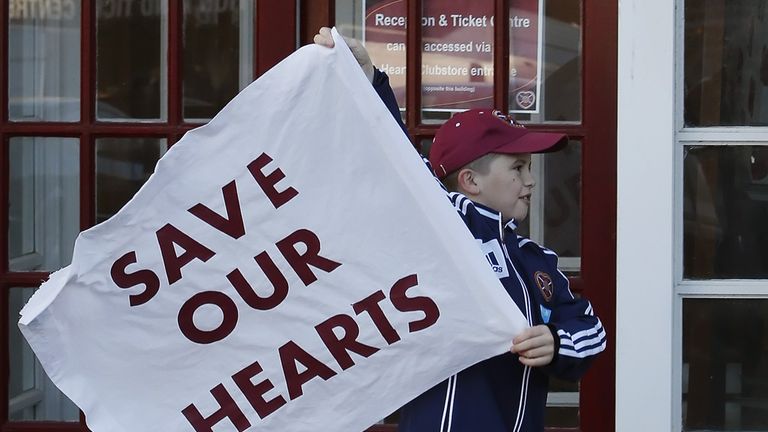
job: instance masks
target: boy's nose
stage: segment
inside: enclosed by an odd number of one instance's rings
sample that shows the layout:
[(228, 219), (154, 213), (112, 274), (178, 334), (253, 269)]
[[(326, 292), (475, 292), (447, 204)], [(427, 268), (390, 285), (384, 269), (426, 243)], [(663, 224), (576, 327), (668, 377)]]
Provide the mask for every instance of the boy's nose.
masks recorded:
[(533, 176), (529, 171), (523, 178), (524, 185), (530, 188), (533, 188), (536, 184), (535, 178)]

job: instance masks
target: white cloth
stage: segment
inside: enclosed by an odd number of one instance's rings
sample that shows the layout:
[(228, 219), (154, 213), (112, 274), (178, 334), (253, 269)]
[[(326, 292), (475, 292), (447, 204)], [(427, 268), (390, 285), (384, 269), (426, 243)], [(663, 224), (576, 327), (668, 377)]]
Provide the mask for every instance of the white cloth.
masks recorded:
[(19, 326), (54, 383), (84, 411), (93, 431), (194, 431), (189, 415), (199, 411), (198, 430), (211, 430), (310, 431), (360, 431), (447, 377), (483, 359), (505, 352), (526, 322), (489, 267), (466, 228), (372, 88), (339, 35), (334, 30), (335, 50), (312, 45), (300, 49), (243, 91), (208, 124), (190, 132), (161, 159), (153, 176), (116, 216), (78, 236), (72, 264), (52, 275), (23, 310)]

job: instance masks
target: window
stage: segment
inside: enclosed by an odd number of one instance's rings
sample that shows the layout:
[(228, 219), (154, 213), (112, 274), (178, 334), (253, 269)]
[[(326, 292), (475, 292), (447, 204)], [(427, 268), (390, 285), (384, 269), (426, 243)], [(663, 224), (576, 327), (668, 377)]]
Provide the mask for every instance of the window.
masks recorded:
[(768, 304), (768, 232), (765, 221), (768, 216), (768, 139), (763, 126), (768, 126), (768, 6), (760, 2), (712, 0), (684, 0), (683, 69), (681, 130), (678, 135), (677, 149), (681, 156), (682, 197), (679, 208), (682, 266), (676, 290), (681, 327), (680, 392), (682, 429), (688, 431), (721, 430), (768, 430), (768, 353), (765, 349), (768, 326), (765, 309)]

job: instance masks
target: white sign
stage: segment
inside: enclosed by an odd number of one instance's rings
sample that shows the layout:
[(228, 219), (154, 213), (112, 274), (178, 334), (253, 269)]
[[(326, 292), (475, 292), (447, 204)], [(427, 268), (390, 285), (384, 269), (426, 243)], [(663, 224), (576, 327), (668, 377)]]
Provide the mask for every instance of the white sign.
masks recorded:
[(190, 132), (161, 159), (153, 176), (117, 216), (79, 235), (71, 266), (53, 274), (23, 310), (19, 326), (53, 381), (85, 412), (89, 428), (95, 431), (316, 431), (360, 431), (450, 375), (484, 359), (505, 352), (525, 322), (445, 196), (366, 79), (343, 41), (335, 34), (337, 50), (313, 45), (300, 49), (238, 95), (207, 125)]

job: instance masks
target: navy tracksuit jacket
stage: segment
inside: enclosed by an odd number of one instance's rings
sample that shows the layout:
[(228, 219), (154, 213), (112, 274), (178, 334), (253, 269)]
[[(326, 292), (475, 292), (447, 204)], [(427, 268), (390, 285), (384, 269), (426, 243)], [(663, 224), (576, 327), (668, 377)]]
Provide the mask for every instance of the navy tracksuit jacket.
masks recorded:
[[(516, 233), (514, 221), (503, 224), (499, 212), (470, 200), (459, 193), (449, 193), (449, 198), (473, 235), (492, 268), (531, 326), (547, 324), (555, 337), (556, 356), (550, 365), (538, 368), (526, 367), (519, 362), (516, 355), (508, 353), (486, 360), (464, 370), (432, 388), (402, 408), (399, 432), (536, 432), (544, 430), (544, 418), (549, 376), (575, 381), (582, 376), (593, 357), (605, 349), (606, 335), (588, 300), (573, 297), (566, 277), (557, 269), (557, 254)], [(405, 132), (396, 101), (386, 74), (375, 70), (373, 86)]]

